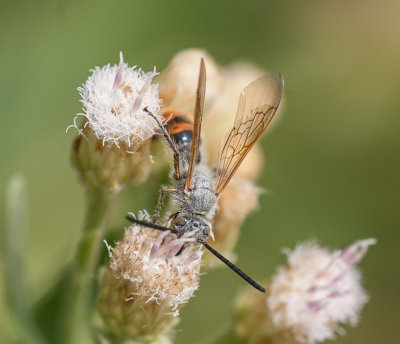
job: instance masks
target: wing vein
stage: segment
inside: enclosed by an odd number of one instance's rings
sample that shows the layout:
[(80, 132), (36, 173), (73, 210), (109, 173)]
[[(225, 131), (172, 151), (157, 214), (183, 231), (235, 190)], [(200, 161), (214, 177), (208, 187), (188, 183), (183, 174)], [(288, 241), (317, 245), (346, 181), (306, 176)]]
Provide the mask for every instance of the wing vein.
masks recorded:
[(199, 150), (201, 127), (202, 117), (203, 113), (205, 96), (206, 84), (206, 70), (205, 65), (203, 57), (201, 60), (197, 91), (196, 94), (196, 101), (194, 115), (194, 126), (190, 157), (189, 161), (188, 168), (185, 185), (185, 189), (184, 189), (186, 193), (191, 189), (192, 185), (192, 177), (194, 172), (194, 168), (198, 158)]
[(245, 87), (239, 98), (238, 107), (233, 127), (222, 144), (218, 161), (217, 170), (218, 175), (215, 187), (215, 191), (218, 195), (223, 191), (239, 167), (245, 157), (266, 129), (275, 114), (281, 100), (283, 91), (283, 77), (279, 74), (271, 74), (260, 77)]

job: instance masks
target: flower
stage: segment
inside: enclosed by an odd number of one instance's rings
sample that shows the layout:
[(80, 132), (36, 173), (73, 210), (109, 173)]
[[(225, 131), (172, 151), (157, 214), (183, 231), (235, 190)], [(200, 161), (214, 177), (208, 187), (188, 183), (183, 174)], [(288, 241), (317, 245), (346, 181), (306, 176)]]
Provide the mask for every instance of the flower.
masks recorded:
[(337, 334), (345, 334), (341, 324), (348, 324), (354, 326), (358, 323), (360, 313), (363, 307), (368, 302), (368, 297), (361, 284), (361, 275), (356, 266), (365, 254), (369, 246), (376, 243), (376, 239), (367, 239), (357, 241), (343, 251), (330, 251), (326, 248), (322, 248), (313, 242), (308, 242), (297, 245), (294, 251), (284, 250), (288, 257), (288, 266), (278, 268), (278, 272), (271, 280), (267, 299), (250, 291), (241, 296), (238, 306), (238, 315), (237, 332), (240, 337), (247, 338), (247, 343), (260, 343), (277, 338), (311, 344), (335, 338)]
[[(72, 127), (76, 128), (79, 134), (74, 143), (72, 155), (74, 165), (78, 170), (80, 176), (84, 183), (95, 187), (110, 190), (120, 190), (127, 182), (140, 182), (146, 179), (149, 174), (151, 161), (150, 152), (151, 138), (159, 128), (155, 120), (145, 111), (146, 109), (157, 115), (160, 109), (161, 101), (158, 96), (158, 85), (150, 83), (157, 73), (155, 71), (146, 73), (135, 67), (130, 67), (124, 62), (121, 52), (119, 65), (98, 67), (92, 70), (92, 74), (83, 86), (78, 88), (83, 106), (83, 112), (76, 115), (73, 125), (69, 126), (67, 130)], [(85, 118), (81, 124), (76, 123), (79, 117)]]
[(177, 109), (181, 113), (188, 114), (192, 117), (195, 104), (199, 70), (201, 58), (205, 61), (207, 80), (206, 87), (205, 112), (211, 106), (215, 98), (219, 96), (223, 79), (222, 78), (219, 66), (215, 62), (213, 58), (205, 51), (200, 49), (188, 49), (180, 52), (176, 55), (173, 58), (157, 79), (160, 87), (160, 91), (163, 101), (163, 110)]
[(81, 128), (76, 123), (76, 119), (82, 115), (86, 120), (83, 127), (89, 126), (98, 139), (102, 141), (103, 146), (109, 141), (118, 147), (123, 143), (134, 151), (137, 146), (155, 134), (158, 129), (157, 125), (144, 109), (147, 108), (156, 115), (160, 109), (161, 101), (158, 96), (158, 84), (151, 84), (153, 78), (157, 75), (156, 71), (146, 73), (140, 69), (136, 69), (136, 66), (130, 67), (125, 63), (121, 51), (119, 65), (98, 67), (92, 70), (92, 74), (83, 86), (78, 88), (80, 94), (84, 112), (76, 115), (73, 126), (82, 134)]
[[(125, 231), (124, 237), (113, 249), (108, 245), (110, 260), (108, 268), (103, 272), (98, 303), (99, 310), (110, 332), (120, 338), (130, 338), (145, 337), (165, 334), (178, 320), (179, 310), (193, 295), (198, 286), (202, 251), (199, 245), (192, 243), (193, 239), (186, 237), (177, 238), (168, 232), (161, 233), (155, 230), (134, 225)], [(148, 213), (141, 213), (140, 218), (148, 220)], [(185, 244), (184, 249), (178, 254)]]

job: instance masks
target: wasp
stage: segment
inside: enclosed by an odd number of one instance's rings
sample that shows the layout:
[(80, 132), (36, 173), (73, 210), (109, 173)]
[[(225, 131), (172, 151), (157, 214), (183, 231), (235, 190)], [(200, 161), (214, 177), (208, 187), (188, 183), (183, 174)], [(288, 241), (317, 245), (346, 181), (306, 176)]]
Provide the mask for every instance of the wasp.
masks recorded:
[[(135, 223), (162, 231), (169, 231), (179, 237), (188, 235), (203, 246), (254, 287), (265, 293), (265, 289), (209, 245), (205, 242), (212, 234), (212, 222), (218, 206), (218, 199), (248, 153), (258, 140), (268, 126), (275, 114), (282, 98), (284, 82), (281, 74), (269, 74), (259, 77), (244, 88), (239, 98), (237, 112), (233, 126), (224, 140), (220, 150), (217, 167), (214, 171), (207, 166), (202, 158), (200, 137), (206, 87), (206, 67), (203, 59), (201, 59), (197, 89), (193, 123), (185, 117), (176, 113), (172, 114), (165, 125), (152, 113), (145, 109), (156, 121), (174, 155), (174, 167), (170, 177), (174, 183), (174, 187), (161, 187), (159, 198), (152, 223), (138, 220), (131, 216), (127, 216), (128, 220)], [(178, 211), (170, 216), (169, 227), (161, 226), (156, 223), (166, 194), (170, 194), (179, 207)]]

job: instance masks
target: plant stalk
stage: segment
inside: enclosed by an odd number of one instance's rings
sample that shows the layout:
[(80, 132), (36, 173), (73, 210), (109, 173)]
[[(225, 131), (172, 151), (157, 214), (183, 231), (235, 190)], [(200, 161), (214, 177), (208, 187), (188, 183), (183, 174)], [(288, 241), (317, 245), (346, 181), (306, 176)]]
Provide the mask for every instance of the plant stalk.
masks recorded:
[(71, 268), (69, 289), (66, 292), (66, 297), (63, 309), (65, 317), (61, 324), (61, 329), (63, 334), (62, 342), (66, 344), (75, 344), (84, 343), (90, 341), (90, 321), (92, 313), (94, 282), (103, 239), (107, 228), (107, 223), (119, 193), (106, 191), (99, 189), (92, 188), (87, 191), (87, 211), (85, 224), (78, 247), (75, 259)]

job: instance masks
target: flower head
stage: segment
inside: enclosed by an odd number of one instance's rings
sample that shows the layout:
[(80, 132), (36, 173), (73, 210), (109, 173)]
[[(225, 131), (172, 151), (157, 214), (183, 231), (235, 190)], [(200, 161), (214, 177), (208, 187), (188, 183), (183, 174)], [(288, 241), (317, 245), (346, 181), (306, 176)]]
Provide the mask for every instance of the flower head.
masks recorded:
[[(84, 127), (89, 126), (93, 131), (97, 138), (101, 140), (103, 145), (109, 141), (119, 147), (122, 142), (129, 148), (134, 148), (153, 135), (158, 128), (155, 122), (144, 109), (147, 108), (156, 115), (159, 111), (161, 102), (158, 96), (158, 85), (150, 83), (157, 74), (155, 71), (146, 73), (140, 69), (136, 69), (136, 66), (130, 67), (124, 62), (122, 53), (120, 53), (120, 61), (119, 65), (96, 67), (92, 70), (92, 74), (83, 86), (78, 88), (80, 94), (84, 112), (76, 115), (86, 117)], [(73, 125), (79, 129), (76, 124)]]
[[(88, 185), (109, 190), (121, 190), (124, 185), (129, 182), (140, 182), (146, 179), (150, 171), (150, 151), (151, 137), (159, 128), (153, 118), (146, 112), (146, 108), (156, 115), (159, 111), (161, 102), (158, 96), (158, 86), (151, 83), (153, 78), (157, 74), (155, 71), (146, 73), (135, 67), (130, 67), (124, 62), (121, 52), (119, 65), (96, 67), (84, 85), (78, 89), (82, 98), (84, 112), (77, 115), (72, 126), (78, 130), (79, 135), (74, 142), (73, 151), (73, 161), (84, 183)], [(84, 117), (83, 121), (79, 126), (77, 122), (78, 117)]]
[(196, 91), (198, 80), (200, 61), (202, 57), (205, 62), (207, 72), (206, 98), (205, 101), (205, 111), (209, 108), (215, 98), (219, 96), (221, 88), (222, 80), (219, 66), (215, 62), (211, 56), (206, 51), (199, 49), (188, 49), (180, 52), (176, 55), (173, 58), (157, 79), (160, 86), (160, 93), (163, 99), (164, 108), (173, 108), (177, 109), (181, 112), (193, 115), (193, 113), (196, 97)]
[(298, 245), (294, 251), (287, 251), (289, 266), (279, 269), (277, 275), (272, 279), (268, 301), (274, 325), (281, 328), (290, 330), (298, 341), (312, 343), (334, 338), (336, 333), (341, 331), (340, 323), (353, 325), (357, 324), (360, 311), (369, 299), (361, 285), (361, 276), (355, 265), (360, 261), (370, 245), (375, 244), (375, 239), (367, 239), (358, 241), (342, 251), (336, 251), (330, 252), (327, 248), (322, 248), (311, 242)]
[[(188, 301), (198, 287), (201, 257), (200, 246), (191, 243), (192, 239), (184, 237), (178, 238), (168, 232), (162, 232), (134, 225), (125, 231), (124, 238), (113, 248), (109, 247), (110, 263), (101, 282), (101, 290), (98, 302), (100, 313), (108, 326), (109, 330), (120, 337), (132, 337), (146, 336), (165, 333), (178, 321), (177, 316), (182, 305)], [(147, 219), (147, 213), (142, 215)], [(130, 316), (115, 316), (125, 314)], [(177, 254), (181, 249), (181, 254)]]
[(369, 246), (375, 244), (376, 239), (364, 239), (356, 242), (342, 251), (330, 251), (317, 245), (313, 242), (308, 242), (298, 245), (293, 251), (285, 250), (288, 257), (288, 267), (280, 267), (269, 284), (269, 290), (267, 299), (250, 291), (241, 296), (238, 308), (238, 318), (237, 331), (240, 337), (251, 338), (248, 343), (262, 343), (268, 338), (278, 337), (309, 344), (335, 338), (337, 333), (344, 334), (341, 324), (348, 324), (354, 326), (358, 323), (359, 315), (368, 298), (361, 284), (361, 275), (356, 266), (365, 254)]

